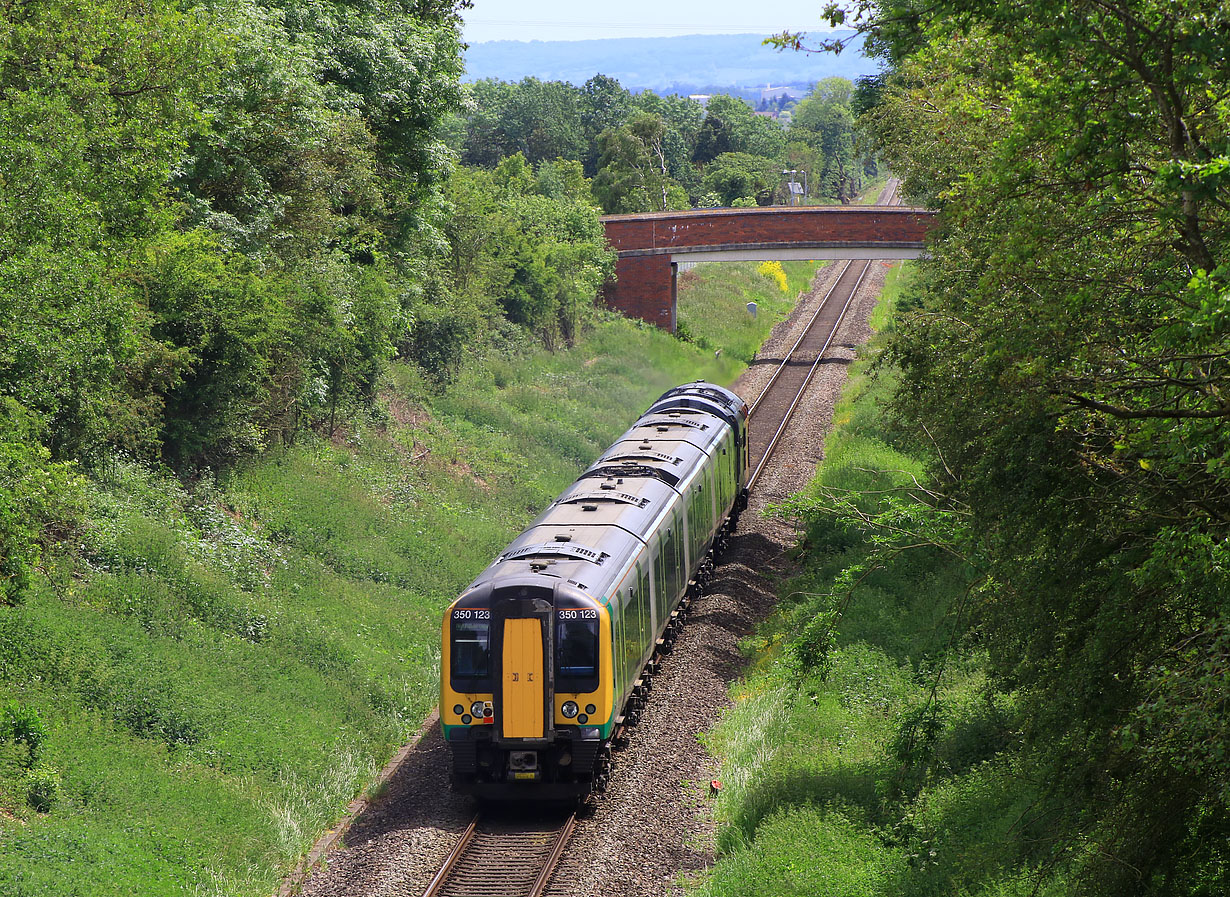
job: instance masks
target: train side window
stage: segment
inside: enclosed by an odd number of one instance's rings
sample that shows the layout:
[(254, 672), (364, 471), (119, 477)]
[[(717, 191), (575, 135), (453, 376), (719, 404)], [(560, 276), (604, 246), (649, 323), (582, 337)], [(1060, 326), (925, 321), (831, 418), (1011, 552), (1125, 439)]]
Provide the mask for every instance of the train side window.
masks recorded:
[(459, 691), (477, 691), (490, 678), (490, 620), (459, 619), (454, 617), (451, 627), (451, 678)]
[(667, 531), (660, 557), (662, 571), (660, 604), (662, 618), (666, 616), (676, 595), (679, 563), (678, 556), (678, 542), (677, 527), (673, 524)]
[(627, 612), (627, 604), (619, 602), (618, 595), (612, 605), (612, 611), (616, 616), (614, 623), (614, 647), (612, 659), (615, 668), (617, 691), (621, 691), (627, 680), (626, 675), (624, 652), (624, 643)]
[[(675, 577), (673, 591), (674, 595), (677, 599), (686, 587), (688, 577), (686, 547), (681, 530), (677, 535), (675, 541)], [(682, 524), (682, 520), (677, 518), (678, 523)]]
[(669, 580), (668, 576), (671, 560), (669, 552), (670, 547), (669, 536), (660, 539), (658, 552), (654, 562), (655, 582), (656, 593), (654, 602), (657, 612), (657, 619), (659, 624), (665, 615), (668, 599)]
[(638, 659), (649, 639), (649, 634), (652, 627), (651, 586), (651, 572), (647, 566), (642, 573), (640, 584), (640, 599), (638, 603), (638, 609), (640, 621), (640, 638), (638, 648)]
[(701, 536), (700, 531), (700, 525), (697, 512), (699, 504), (699, 491), (693, 490), (690, 495), (687, 511), (691, 562), (694, 566), (698, 562)]
[(625, 622), (623, 652), (624, 650), (625, 675), (629, 682), (635, 678), (639, 672), (638, 663), (640, 651), (640, 630), (641, 598), (638, 585), (634, 584), (628, 590), (629, 599), (624, 611)]

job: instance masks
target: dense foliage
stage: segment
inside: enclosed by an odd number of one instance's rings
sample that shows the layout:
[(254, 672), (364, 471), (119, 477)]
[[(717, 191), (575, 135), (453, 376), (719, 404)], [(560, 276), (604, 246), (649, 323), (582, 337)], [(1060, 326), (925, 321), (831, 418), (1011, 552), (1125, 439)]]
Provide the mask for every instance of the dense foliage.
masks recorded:
[[(1032, 794), (1007, 833), (1030, 887), (1096, 894), (1214, 894), (1230, 888), (1230, 790), (1225, 753), (1230, 742), (1230, 333), (1230, 20), (1222, 3), (1057, 0), (1024, 6), (995, 0), (919, 4), (889, 0), (858, 9), (863, 28), (895, 67), (866, 118), (880, 150), (917, 200), (940, 209), (943, 218), (889, 351), (903, 374), (892, 405), (933, 458), (929, 477), (912, 494), (921, 499), (860, 516), (834, 495), (820, 505), (879, 539), (885, 557), (919, 543), (942, 547), (968, 562), (976, 584), (952, 612), (962, 633), (954, 652), (987, 651), (989, 700), (1010, 696), (1012, 739), (988, 746), (987, 759), (1010, 755), (1023, 792)], [(903, 760), (934, 776), (944, 767), (925, 747), (925, 713), (912, 730)], [(831, 626), (819, 621), (800, 642), (803, 658), (822, 664)], [(945, 874), (959, 891), (988, 881), (954, 865)]]
[[(454, 0), (401, 0), (385, 4), (211, 0), (182, 7), (93, 0), (88, 4), (21, 4), (0, 14), (0, 213), (0, 395), (7, 403), (5, 439), (26, 447), (6, 469), (14, 497), (56, 464), (98, 464), (115, 450), (184, 470), (228, 463), (292, 439), (307, 426), (334, 430), (339, 419), (371, 408), (388, 361), (397, 355), (420, 364), (438, 382), (451, 378), (463, 356), (509, 326), (528, 328), (550, 346), (573, 340), (611, 266), (587, 183), (576, 172), (547, 163), (523, 182), (505, 177), (499, 190), (470, 190), (464, 182), (489, 176), (453, 171), (445, 117), (463, 104), (459, 6)], [(12, 538), (46, 544), (66, 532), (15, 498), (4, 511)], [(37, 551), (16, 546), (6, 557), (5, 593), (14, 599)], [(457, 222), (481, 220), (470, 234)]]
[(585, 175), (593, 178), (593, 194), (605, 212), (613, 214), (690, 208), (696, 206), (754, 206), (788, 201), (783, 171), (793, 169), (800, 183), (807, 181), (811, 196), (848, 203), (877, 168), (860, 140), (852, 107), (857, 95), (853, 83), (839, 77), (820, 81), (796, 110), (802, 117), (772, 118), (767, 109), (757, 112), (740, 98), (719, 94), (700, 101), (675, 95), (662, 97), (648, 91), (633, 95), (612, 78), (598, 74), (579, 87), (528, 77), (515, 84), (485, 78), (473, 86), (474, 109), (456, 124), (462, 161), (491, 169), (507, 156), (520, 152), (532, 164), (562, 159), (583, 162)]

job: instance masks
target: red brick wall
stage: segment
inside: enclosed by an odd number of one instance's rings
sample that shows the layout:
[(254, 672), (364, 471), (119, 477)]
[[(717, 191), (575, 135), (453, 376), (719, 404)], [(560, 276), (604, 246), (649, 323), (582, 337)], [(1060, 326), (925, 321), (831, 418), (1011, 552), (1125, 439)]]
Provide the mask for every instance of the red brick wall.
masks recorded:
[(673, 332), (673, 310), (674, 306), (672, 266), (670, 255), (658, 255), (618, 258), (616, 265), (616, 282), (607, 284), (605, 298), (607, 305), (630, 317), (637, 317)]
[(710, 246), (743, 243), (831, 242), (838, 243), (915, 243), (923, 240), (933, 217), (931, 211), (908, 208), (869, 207), (729, 209), (638, 215), (608, 216), (603, 219), (608, 241), (616, 251), (670, 248), (688, 246)]

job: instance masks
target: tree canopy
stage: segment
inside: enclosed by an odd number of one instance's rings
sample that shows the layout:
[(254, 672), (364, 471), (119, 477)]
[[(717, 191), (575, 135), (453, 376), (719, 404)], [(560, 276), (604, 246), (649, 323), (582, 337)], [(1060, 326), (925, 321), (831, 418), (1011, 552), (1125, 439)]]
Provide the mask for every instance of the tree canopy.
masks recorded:
[(982, 578), (962, 621), (968, 645), (989, 652), (992, 690), (1017, 701), (1020, 770), (1036, 781), (1037, 800), (1018, 821), (1020, 861), (1041, 888), (1062, 880), (1089, 894), (1203, 894), (1224, 891), (1229, 882), (1230, 785), (1223, 756), (1230, 734), (1226, 684), (1230, 669), (1230, 404), (1230, 242), (1228, 13), (1217, 1), (1040, 2), (1029, 6), (995, 1), (890, 2), (860, 4), (862, 28), (895, 66), (865, 116), (879, 152), (904, 179), (907, 194), (942, 211), (941, 222), (891, 346), (903, 376), (894, 407), (935, 459), (927, 492), (937, 520), (928, 538), (962, 554)]

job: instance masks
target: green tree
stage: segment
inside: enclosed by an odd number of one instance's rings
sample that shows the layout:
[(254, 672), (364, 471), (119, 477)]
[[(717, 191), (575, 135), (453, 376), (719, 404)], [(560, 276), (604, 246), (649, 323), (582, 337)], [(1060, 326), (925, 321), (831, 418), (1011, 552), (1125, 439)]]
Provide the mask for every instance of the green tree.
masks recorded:
[(225, 35), (232, 54), (216, 89), (205, 101), (214, 112), (193, 137), (189, 153), (175, 180), (190, 210), (186, 224), (209, 227), (225, 245), (252, 257), (274, 255), (290, 262), (309, 257), (325, 246), (346, 245), (359, 256), (382, 244), (381, 221), (385, 211), (375, 137), (353, 101), (337, 103), (337, 86), (326, 83), (323, 63), (310, 42), (298, 39), (283, 27), (284, 14), (249, 0), (235, 0), (215, 6), (216, 23)]
[(618, 128), (626, 123), (632, 111), (632, 96), (615, 79), (598, 73), (581, 86), (581, 116), (584, 127), (587, 152), (584, 161), (586, 174), (592, 176), (596, 173), (601, 152), (598, 142), (599, 135), (609, 129)]
[(1230, 887), (1230, 784), (1224, 763), (1230, 586), (1225, 547), (1230, 539), (1230, 410), (1224, 398), (1230, 385), (1230, 158), (1227, 154), (1228, 12), (1217, 2), (1044, 2), (1032, 5), (942, 0), (924, 10), (911, 3), (867, 5), (876, 41), (900, 65), (867, 117), (881, 149), (912, 195), (938, 205), (944, 216), (913, 300), (917, 311), (901, 320), (893, 351), (905, 374), (896, 407), (936, 449), (931, 489), (969, 517), (961, 553), (979, 559), (989, 579), (973, 614), (976, 641), (989, 651), (994, 686), (1018, 695), (1025, 761), (1043, 783), (1018, 845), (1023, 866), (1070, 876), (1082, 892), (1094, 894), (1207, 894)]
[(218, 40), (198, 17), (181, 13), (175, 8), (112, 0), (21, 4), (4, 11), (0, 44), (0, 276), (0, 389), (47, 423), (41, 435), (57, 459), (93, 456), (121, 430), (132, 430), (136, 442), (145, 441), (156, 424), (156, 409), (143, 407), (142, 383), (169, 375), (158, 352), (145, 350), (148, 323), (124, 273), (129, 256), (168, 225), (166, 183), (195, 123), (201, 93), (208, 90), (221, 57)]
[(546, 82), (528, 76), (516, 85), (490, 79), (475, 82), (472, 89), (476, 108), (469, 121), (462, 159), (466, 164), (494, 167), (503, 158), (520, 153), (531, 163), (562, 158), (583, 160), (587, 150), (582, 112), (582, 94), (574, 86), (561, 82)]
[(703, 182), (704, 188), (720, 197), (722, 204), (727, 206), (744, 205), (768, 206), (772, 203), (775, 189), (780, 180), (780, 162), (744, 153), (724, 153), (716, 158), (705, 171)]
[(665, 122), (658, 115), (638, 112), (633, 115), (626, 126), (605, 131), (599, 138), (601, 153), (599, 171), (593, 182), (593, 192), (605, 211), (612, 214), (651, 211), (661, 211), (673, 208), (687, 207), (687, 196), (670, 178), (665, 142), (666, 130)]
[(706, 114), (699, 103), (686, 97), (671, 95), (662, 98), (647, 89), (633, 98), (633, 106), (636, 111), (657, 115), (663, 120), (665, 127), (662, 144), (670, 177), (693, 195), (698, 190), (700, 176), (692, 162), (692, 152)]
[(461, 104), (460, 77), (462, 70), (460, 35), (460, 9), (469, 4), (458, 0), (337, 0), (269, 0), (268, 8), (282, 11), (284, 26), (291, 40), (307, 44), (316, 57), (320, 79), (330, 90), (341, 107), (355, 107), (377, 137), (382, 159), (396, 166), (398, 190), (420, 202), (447, 172), (440, 162), (446, 152), (439, 135), (442, 118)]
[(692, 155), (693, 162), (706, 164), (726, 152), (736, 152), (779, 160), (785, 149), (785, 134), (779, 124), (771, 118), (756, 115), (752, 108), (738, 98), (726, 95), (715, 95), (707, 103), (705, 117), (697, 134)]
[(790, 141), (810, 145), (818, 156), (816, 167), (808, 170), (815, 195), (831, 196), (846, 204), (853, 199), (861, 187), (865, 165), (857, 146), (858, 134), (851, 105), (854, 94), (854, 84), (843, 78), (829, 78), (817, 83), (807, 97), (799, 102), (792, 117), (788, 134)]
[[(449, 286), (440, 296), (454, 310), (443, 316), (459, 322), (489, 320), (496, 314), (533, 332), (548, 346), (573, 340), (588, 308), (592, 306), (602, 284), (613, 273), (613, 259), (579, 162), (564, 160), (540, 164), (536, 174), (520, 155), (507, 158), (495, 171), (461, 166), (450, 178), (448, 197), (453, 211), (445, 226), (452, 252), (449, 263)], [(440, 335), (455, 334), (459, 328), (450, 328)]]

